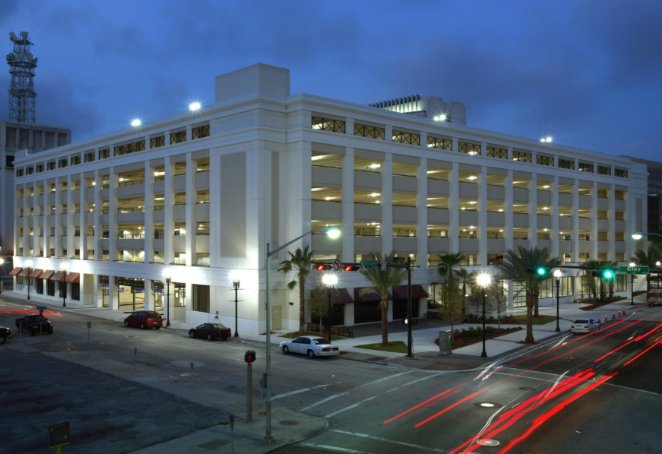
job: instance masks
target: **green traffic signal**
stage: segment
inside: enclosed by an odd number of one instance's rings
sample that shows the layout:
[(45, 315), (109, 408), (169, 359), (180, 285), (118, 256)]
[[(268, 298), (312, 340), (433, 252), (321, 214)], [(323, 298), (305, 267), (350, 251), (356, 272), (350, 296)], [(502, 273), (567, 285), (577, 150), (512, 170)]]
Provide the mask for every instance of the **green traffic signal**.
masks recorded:
[(605, 269), (603, 269), (601, 274), (603, 279), (608, 281), (613, 279), (615, 277), (615, 273), (614, 270), (607, 268)]
[(544, 277), (547, 275), (548, 271), (548, 270), (546, 267), (542, 266), (537, 266), (535, 269), (535, 273), (537, 277)]

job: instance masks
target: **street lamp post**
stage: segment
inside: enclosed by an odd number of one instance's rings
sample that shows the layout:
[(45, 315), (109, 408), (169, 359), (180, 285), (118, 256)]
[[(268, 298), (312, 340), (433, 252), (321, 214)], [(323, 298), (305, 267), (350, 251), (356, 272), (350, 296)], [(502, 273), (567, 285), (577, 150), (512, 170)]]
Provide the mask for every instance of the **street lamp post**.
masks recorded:
[(332, 273), (325, 273), (322, 277), (322, 283), (327, 287), (328, 291), (328, 302), (327, 313), (328, 335), (328, 342), (331, 343), (331, 338), (332, 334), (331, 332), (332, 324), (331, 320), (332, 300), (332, 293), (333, 289), (338, 282), (338, 278), (335, 273), (331, 272)]
[[(265, 346), (265, 356), (266, 368), (264, 377), (265, 397), (265, 415), (266, 419), (265, 430), (265, 440), (270, 443), (273, 439), (272, 433), (271, 412), (271, 366), (270, 333), (271, 328), (270, 317), (270, 297), (269, 284), (270, 262), (271, 257), (295, 242), (312, 233), (311, 231), (307, 231), (273, 250), (270, 249), (270, 243), (266, 242), (265, 261), (265, 323), (266, 327)], [(340, 230), (334, 227), (326, 232), (328, 237), (332, 239), (337, 239), (340, 235)]]
[(166, 291), (166, 327), (170, 327), (170, 292), (169, 292), (171, 280), (170, 275), (170, 271), (167, 269), (163, 271), (163, 276), (165, 281)]
[[(631, 282), (630, 283), (631, 301), (631, 305), (634, 305), (634, 274), (630, 274), (630, 278)], [(629, 264), (630, 267), (635, 267), (637, 263), (631, 262)]]
[(481, 357), (487, 357), (486, 348), (486, 289), (491, 283), (491, 275), (487, 273), (483, 272), (477, 276), (477, 283), (482, 290), (482, 350)]
[(63, 274), (61, 284), (61, 290), (63, 301), (62, 307), (66, 307), (66, 296), (67, 290), (66, 281), (67, 271), (66, 266), (62, 266), (61, 268), (63, 272)]
[(4, 259), (0, 257), (0, 294), (2, 294), (2, 288), (3, 284), (2, 277), (2, 271), (4, 264)]
[(412, 325), (412, 315), (411, 280), (411, 258), (409, 255), (407, 258), (407, 276), (408, 280), (407, 291), (407, 349), (407, 355), (409, 358), (413, 358)]
[(234, 281), (233, 279), (234, 298), (235, 308), (235, 326), (234, 337), (238, 337), (238, 292), (240, 285), (240, 281), (239, 279), (235, 279)]
[(555, 278), (556, 292), (556, 332), (560, 332), (559, 320), (560, 320), (559, 310), (560, 288), (560, 284), (561, 278), (563, 274), (560, 269), (556, 269), (553, 274)]
[(30, 286), (31, 282), (30, 281), (31, 267), (32, 263), (29, 261), (26, 263), (27, 267), (27, 300), (29, 300), (31, 299), (30, 294)]

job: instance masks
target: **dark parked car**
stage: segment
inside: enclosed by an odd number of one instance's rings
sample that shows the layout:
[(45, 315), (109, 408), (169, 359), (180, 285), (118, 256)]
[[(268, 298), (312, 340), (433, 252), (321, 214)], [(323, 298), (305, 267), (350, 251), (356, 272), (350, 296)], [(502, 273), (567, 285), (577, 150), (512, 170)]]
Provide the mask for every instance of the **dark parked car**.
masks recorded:
[(209, 340), (219, 339), (223, 340), (227, 340), (231, 335), (231, 330), (223, 325), (216, 323), (205, 323), (200, 325), (195, 328), (189, 330), (189, 337), (194, 338), (205, 338)]
[(124, 321), (124, 325), (128, 327), (130, 326), (140, 328), (140, 329), (153, 328), (159, 330), (163, 325), (162, 318), (160, 314), (154, 311), (137, 311), (130, 314)]
[(11, 329), (7, 327), (1, 326), (0, 327), (0, 344), (4, 344), (12, 336)]
[(53, 325), (48, 318), (42, 315), (26, 315), (15, 320), (16, 327), (20, 330), (27, 331), (33, 336), (37, 334), (53, 334)]

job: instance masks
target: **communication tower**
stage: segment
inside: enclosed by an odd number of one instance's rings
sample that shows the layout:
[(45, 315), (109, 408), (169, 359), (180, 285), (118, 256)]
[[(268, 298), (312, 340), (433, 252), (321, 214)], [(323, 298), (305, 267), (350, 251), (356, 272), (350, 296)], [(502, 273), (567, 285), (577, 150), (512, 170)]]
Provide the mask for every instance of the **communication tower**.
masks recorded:
[(35, 100), (36, 94), (34, 88), (34, 83), (35, 69), (37, 66), (37, 59), (32, 54), (29, 48), (34, 44), (28, 40), (28, 32), (22, 31), (18, 37), (12, 32), (10, 32), (10, 39), (14, 45), (14, 50), (6, 56), (7, 62), (10, 67), (10, 71), (11, 78), (9, 92), (9, 117), (10, 121), (33, 123), (35, 122)]

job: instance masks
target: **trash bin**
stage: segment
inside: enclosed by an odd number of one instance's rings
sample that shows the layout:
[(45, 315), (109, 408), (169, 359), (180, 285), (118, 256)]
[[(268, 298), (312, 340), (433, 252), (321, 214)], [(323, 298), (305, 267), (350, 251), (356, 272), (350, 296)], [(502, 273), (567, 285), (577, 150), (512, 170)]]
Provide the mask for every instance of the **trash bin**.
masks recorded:
[(452, 354), (451, 341), (451, 336), (452, 330), (439, 330), (439, 352), (440, 356), (446, 356)]

